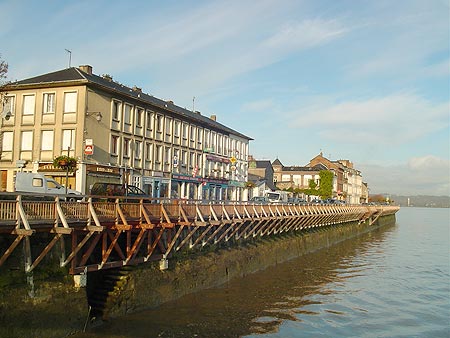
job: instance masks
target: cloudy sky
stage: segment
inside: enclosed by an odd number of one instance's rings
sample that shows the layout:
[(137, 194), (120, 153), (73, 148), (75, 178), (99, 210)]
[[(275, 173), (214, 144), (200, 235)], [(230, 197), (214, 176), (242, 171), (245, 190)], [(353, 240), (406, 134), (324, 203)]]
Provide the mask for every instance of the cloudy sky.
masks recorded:
[(204, 115), (217, 115), (218, 121), (251, 137), (250, 151), (256, 159), (279, 159), (284, 165), (303, 165), (320, 152), (332, 160), (349, 159), (360, 170), (373, 193), (450, 195), (449, 79), (450, 75), (449, 36), (449, 4), (448, 0), (368, 1), (322, 0), (152, 1), (49, 1), (1, 0), (0, 5), (0, 55), (9, 65), (9, 80), (18, 80), (65, 68), (69, 65), (69, 54), (65, 49), (71, 50), (71, 65), (92, 64), (95, 75), (110, 74), (117, 81), (129, 86), (136, 85), (148, 93), (163, 99), (170, 99), (180, 106), (200, 111)]

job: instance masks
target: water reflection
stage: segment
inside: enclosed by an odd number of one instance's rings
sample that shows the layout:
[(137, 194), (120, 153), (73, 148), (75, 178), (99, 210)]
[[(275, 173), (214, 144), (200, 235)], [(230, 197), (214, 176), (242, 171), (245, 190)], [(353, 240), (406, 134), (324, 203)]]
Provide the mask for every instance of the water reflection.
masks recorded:
[[(353, 304), (346, 306), (338, 302), (334, 304), (333, 299), (338, 299), (341, 292), (349, 292), (343, 289), (348, 280), (366, 274), (366, 270), (371, 268), (366, 261), (357, 259), (368, 250), (381, 250), (378, 243), (382, 242), (388, 234), (395, 230), (395, 226), (387, 226), (354, 239), (345, 241), (328, 249), (315, 252), (240, 279), (233, 280), (221, 287), (186, 296), (174, 302), (165, 304), (157, 308), (116, 319), (79, 337), (238, 337), (254, 335), (276, 335), (282, 323), (289, 322), (291, 327), (280, 333), (279, 337), (291, 336), (301, 322), (319, 316), (333, 325), (334, 317), (341, 317), (340, 321), (344, 320), (349, 310), (366, 313), (364, 302), (357, 301)], [(356, 288), (352, 293), (359, 293)], [(326, 309), (322, 308), (326, 301)]]

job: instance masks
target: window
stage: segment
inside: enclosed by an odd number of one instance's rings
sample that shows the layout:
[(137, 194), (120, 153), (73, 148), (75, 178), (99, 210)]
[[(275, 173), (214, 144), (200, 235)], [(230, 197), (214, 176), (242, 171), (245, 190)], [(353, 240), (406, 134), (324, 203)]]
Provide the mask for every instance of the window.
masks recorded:
[(155, 164), (154, 169), (157, 170), (161, 170), (162, 166), (162, 155), (163, 147), (160, 145), (156, 145), (155, 148)]
[(171, 140), (172, 130), (172, 119), (167, 117), (166, 116), (165, 127), (165, 137), (164, 141), (169, 143), (173, 140)]
[(43, 132), (42, 130), (41, 145), (41, 150), (44, 151), (52, 151), (53, 149), (54, 131), (52, 130), (44, 130)]
[(152, 159), (152, 155), (153, 145), (150, 143), (146, 143), (146, 150), (145, 157), (146, 161), (151, 161)]
[(210, 132), (209, 130), (205, 130), (204, 137), (205, 148), (209, 148), (211, 146), (210, 139)]
[(119, 137), (120, 136), (112, 135), (111, 135), (111, 147), (110, 152), (111, 150), (111, 155), (116, 155), (117, 157), (118, 153)]
[(21, 137), (21, 151), (32, 151), (33, 139), (33, 131), (23, 131)]
[(156, 149), (157, 162), (162, 162), (162, 146), (158, 145), (157, 144)]
[(147, 131), (151, 131), (152, 129), (152, 112), (148, 111), (146, 113), (146, 127)]
[(197, 154), (197, 160), (196, 164), (197, 162), (197, 167), (200, 169), (202, 166), (202, 154)]
[(160, 115), (156, 115), (156, 131), (160, 133), (162, 133), (163, 129), (162, 124), (163, 124), (162, 120), (162, 116)]
[(171, 162), (171, 147), (165, 147), (164, 152), (165, 152), (164, 156), (164, 160), (165, 164), (170, 164)]
[(180, 121), (177, 121), (177, 119), (174, 123), (174, 136), (177, 138), (179, 138), (180, 134)]
[(11, 131), (7, 131), (9, 132), (3, 132), (2, 136), (2, 151), (12, 151), (13, 149), (13, 132)]
[(190, 128), (189, 135), (190, 133), (190, 141), (189, 146), (193, 148), (194, 146), (195, 148), (196, 134), (196, 129), (195, 127), (191, 125)]
[(69, 150), (67, 149), (74, 150), (75, 148), (75, 130), (73, 129), (66, 129), (68, 130), (63, 130), (62, 139), (62, 151), (64, 151)]
[(198, 147), (200, 150), (203, 142), (203, 129), (198, 129), (198, 133), (197, 138)]
[(137, 108), (136, 113), (136, 126), (138, 127), (142, 127), (142, 123), (143, 111), (144, 113), (143, 109), (139, 108)]
[(121, 103), (119, 101), (113, 100), (112, 109), (112, 119), (118, 121), (120, 120), (121, 107)]
[(191, 169), (192, 168), (195, 166), (195, 153), (191, 152), (189, 158), (190, 156), (190, 160), (188, 161), (190, 161), (189, 165)]
[(32, 115), (34, 114), (35, 106), (35, 95), (24, 95), (23, 98), (23, 115)]
[(77, 108), (77, 92), (68, 92), (64, 93), (64, 113), (75, 113)]
[(4, 114), (10, 113), (10, 116), (14, 116), (15, 108), (15, 97), (13, 96), (5, 96), (4, 99), (4, 104), (3, 108)]
[(1, 159), (4, 159), (11, 158), (12, 153), (13, 149), (13, 137), (14, 135), (12, 131), (7, 131), (9, 132), (3, 132), (1, 142), (1, 149), (2, 151), (0, 155), (1, 155)]
[(172, 119), (170, 118), (166, 118), (165, 131), (166, 129), (166, 135), (171, 135), (172, 131)]
[(141, 142), (139, 141), (135, 141), (135, 159), (141, 159)]
[(218, 135), (217, 152), (219, 154), (223, 154), (223, 137), (222, 135)]
[(187, 163), (187, 151), (182, 150), (181, 166), (184, 167), (186, 167)]
[(183, 122), (183, 126), (182, 135), (183, 139), (187, 140), (188, 136), (188, 125), (184, 123)]
[(132, 106), (128, 104), (125, 104), (124, 109), (124, 123), (130, 125), (131, 125), (131, 116)]
[(44, 93), (43, 98), (43, 114), (50, 114), (55, 113), (55, 93)]
[(128, 139), (124, 138), (123, 151), (123, 156), (125, 157), (129, 157), (130, 155), (130, 139)]
[(32, 181), (32, 186), (35, 187), (43, 187), (43, 179), (41, 178), (33, 178)]

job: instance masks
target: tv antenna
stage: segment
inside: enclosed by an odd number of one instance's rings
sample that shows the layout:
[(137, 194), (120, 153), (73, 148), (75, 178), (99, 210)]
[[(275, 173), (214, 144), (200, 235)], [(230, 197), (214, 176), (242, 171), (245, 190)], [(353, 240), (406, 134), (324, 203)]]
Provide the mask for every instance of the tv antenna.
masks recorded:
[(71, 57), (72, 51), (67, 49), (64, 50), (69, 54), (69, 59), (68, 68), (72, 67), (71, 66)]
[(195, 112), (195, 96), (193, 96), (193, 101), (192, 99), (193, 105), (192, 111)]

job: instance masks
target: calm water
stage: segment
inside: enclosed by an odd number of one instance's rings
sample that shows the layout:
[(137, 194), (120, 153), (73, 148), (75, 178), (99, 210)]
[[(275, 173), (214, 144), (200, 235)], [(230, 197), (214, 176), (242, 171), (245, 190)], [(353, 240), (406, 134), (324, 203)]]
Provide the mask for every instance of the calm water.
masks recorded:
[(450, 209), (403, 208), (397, 214), (397, 224), (383, 228), (355, 239), (341, 243), (329, 249), (316, 252), (229, 283), (221, 287), (194, 294), (152, 310), (117, 319), (78, 337), (250, 337), (254, 338), (297, 337), (450, 337), (450, 233)]

